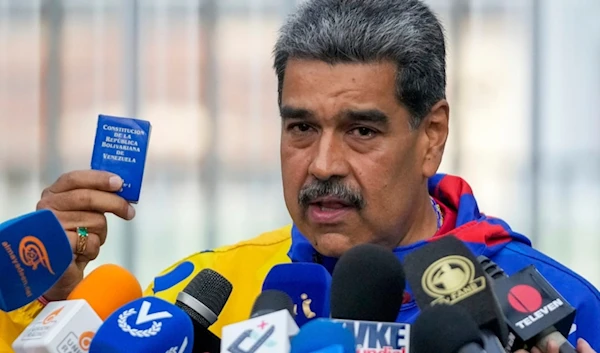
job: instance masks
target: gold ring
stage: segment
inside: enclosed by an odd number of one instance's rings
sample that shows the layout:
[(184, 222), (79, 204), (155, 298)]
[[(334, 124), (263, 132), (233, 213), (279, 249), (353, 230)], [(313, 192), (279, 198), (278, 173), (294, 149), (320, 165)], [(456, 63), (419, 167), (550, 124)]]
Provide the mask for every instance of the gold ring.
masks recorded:
[(88, 237), (88, 231), (86, 227), (79, 227), (77, 228), (78, 238), (75, 253), (79, 255), (83, 255), (86, 249)]

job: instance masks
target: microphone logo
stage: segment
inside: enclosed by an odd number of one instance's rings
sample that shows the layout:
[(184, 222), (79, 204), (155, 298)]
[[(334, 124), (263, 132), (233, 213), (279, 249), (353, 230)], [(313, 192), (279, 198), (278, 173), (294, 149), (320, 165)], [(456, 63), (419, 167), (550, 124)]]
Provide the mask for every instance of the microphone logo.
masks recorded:
[(563, 306), (564, 302), (559, 298), (554, 299), (547, 304), (543, 305), (544, 300), (540, 292), (535, 288), (531, 286), (523, 284), (518, 284), (510, 289), (507, 296), (508, 302), (511, 308), (517, 312), (528, 315), (525, 318), (515, 323), (516, 327), (523, 329), (530, 326), (548, 315)]
[(173, 315), (167, 311), (164, 311), (148, 314), (151, 307), (151, 303), (147, 301), (143, 301), (139, 313), (135, 322), (136, 326), (152, 321), (151, 327), (143, 330), (131, 327), (128, 323), (128, 318), (138, 313), (135, 308), (131, 308), (123, 312), (119, 315), (118, 324), (123, 331), (134, 337), (142, 338), (154, 336), (160, 332), (162, 327), (162, 322), (154, 321), (166, 318), (171, 318)]
[(54, 322), (56, 321), (54, 320), (60, 313), (63, 310), (64, 306), (63, 306), (47, 315), (42, 322), (43, 325), (47, 325)]
[(511, 307), (515, 310), (519, 312), (528, 314), (534, 312), (539, 309), (542, 305), (542, 297), (540, 293), (534, 288), (530, 286), (521, 284), (522, 285), (517, 285), (511, 288), (508, 294), (508, 301)]
[[(187, 347), (188, 343), (188, 337), (186, 336), (183, 341), (180, 347), (173, 347), (166, 351), (165, 353), (183, 353)], [(207, 353), (209, 352), (204, 352)]]
[(48, 253), (44, 245), (37, 237), (31, 236), (26, 236), (20, 241), (19, 248), (19, 255), (22, 262), (25, 265), (31, 268), (36, 271), (39, 265), (46, 267), (51, 274), (55, 275), (54, 271), (52, 270), (50, 262), (48, 257)]
[[(316, 317), (316, 313), (313, 312), (310, 306), (312, 302), (312, 299), (308, 298), (308, 296), (305, 292), (301, 294), (302, 306), (302, 310), (304, 315), (307, 319), (311, 319), (315, 317)], [(297, 304), (294, 304), (294, 314), (298, 316), (297, 309)]]
[(335, 320), (333, 321), (342, 323), (343, 327), (352, 332), (355, 338), (356, 346), (356, 353), (405, 353), (409, 351), (410, 325), (401, 323), (387, 323), (363, 321), (343, 320)]
[[(272, 347), (276, 345), (275, 341), (269, 339), (273, 334), (275, 330), (275, 325), (270, 325), (269, 329), (264, 329), (269, 326), (267, 322), (261, 320), (261, 323), (256, 327), (260, 330), (248, 329), (242, 332), (231, 344), (227, 349), (228, 352), (235, 353), (253, 353), (257, 352), (260, 347), (264, 345), (268, 347)], [(250, 339), (256, 342), (250, 347), (246, 349), (242, 348), (242, 344), (246, 339)], [(261, 331), (265, 331), (261, 335)]]
[(473, 263), (465, 257), (456, 255), (452, 255), (439, 259), (428, 267), (423, 274), (421, 282), (423, 290), (430, 296), (436, 298), (430, 305), (441, 304), (452, 305), (481, 291), (486, 288), (486, 281), (484, 275), (474, 279), (475, 273), (475, 268)]
[(21, 265), (18, 261), (16, 256), (11, 246), (7, 241), (3, 241), (2, 246), (7, 253), (19, 276), (22, 284), (24, 285), (25, 294), (28, 298), (33, 295), (27, 276), (25, 275), (25, 271)]
[(79, 338), (79, 347), (84, 351), (88, 351), (90, 347), (92, 339), (94, 335), (94, 332), (88, 331), (86, 331), (81, 334)]

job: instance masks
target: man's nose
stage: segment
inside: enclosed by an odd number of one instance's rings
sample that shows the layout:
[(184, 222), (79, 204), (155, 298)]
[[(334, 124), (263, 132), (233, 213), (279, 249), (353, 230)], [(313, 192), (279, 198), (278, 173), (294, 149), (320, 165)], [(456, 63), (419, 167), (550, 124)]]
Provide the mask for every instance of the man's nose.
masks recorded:
[(345, 177), (348, 173), (349, 168), (346, 158), (345, 148), (342, 139), (332, 134), (326, 134), (324, 133), (314, 147), (314, 152), (311, 163), (309, 167), (309, 173), (316, 178), (320, 180), (327, 180), (333, 177)]

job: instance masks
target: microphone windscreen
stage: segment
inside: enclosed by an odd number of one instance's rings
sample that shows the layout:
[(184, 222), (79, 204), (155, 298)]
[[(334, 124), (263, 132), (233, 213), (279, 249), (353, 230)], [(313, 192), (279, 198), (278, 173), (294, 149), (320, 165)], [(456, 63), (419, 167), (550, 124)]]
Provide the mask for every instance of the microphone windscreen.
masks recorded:
[(66, 270), (72, 261), (73, 257), (72, 250), (67, 236), (62, 226), (54, 214), (48, 210), (39, 210), (7, 221), (0, 224), (0, 271), (2, 279), (0, 283), (0, 310), (7, 312), (15, 310), (34, 301), (46, 292), (56, 283)]
[(392, 251), (381, 246), (369, 244), (363, 244), (351, 248), (342, 255), (334, 269), (331, 288), (331, 317), (338, 319), (386, 322), (395, 322), (402, 304), (405, 285), (405, 276), (402, 264)]
[(155, 352), (182, 353), (191, 352), (194, 343), (193, 326), (190, 317), (177, 307), (161, 299), (154, 297), (144, 297), (129, 303), (116, 310), (100, 327), (93, 338), (88, 353), (130, 353)]
[(496, 297), (486, 275), (472, 252), (458, 239), (452, 234), (433, 241), (405, 256), (404, 268), (416, 302), (421, 309), (434, 305), (443, 304), (460, 306), (470, 314), (481, 329), (486, 329), (492, 331), (504, 345), (508, 337), (508, 329), (503, 320), (503, 315)]
[(425, 308), (411, 327), (411, 351), (414, 353), (455, 353), (462, 347), (470, 343), (476, 343), (483, 347), (483, 342), (481, 338), (481, 333), (474, 319), (461, 307), (441, 304)]
[(214, 323), (226, 304), (233, 289), (232, 284), (224, 277), (216, 271), (207, 268), (199, 272), (188, 284), (178, 296), (176, 305), (186, 312), (194, 321), (203, 327), (207, 328)]
[(311, 353), (332, 346), (338, 345), (342, 347), (344, 353), (352, 353), (356, 352), (356, 342), (353, 334), (340, 323), (333, 322), (325, 319), (316, 319), (304, 325), (298, 333), (291, 341), (291, 353)]
[(291, 317), (294, 317), (294, 304), (291, 298), (285, 293), (281, 291), (277, 290), (268, 290), (261, 292), (254, 302), (251, 312), (250, 318), (256, 317), (274, 312), (285, 309), (289, 312)]
[(300, 327), (310, 320), (321, 317), (329, 317), (330, 313), (330, 299), (329, 295), (331, 284), (331, 276), (323, 266), (313, 263), (286, 263), (274, 266), (267, 275), (263, 284), (262, 290), (265, 291), (271, 289), (282, 291), (288, 295), (293, 300), (295, 307), (295, 317), (296, 324)]
[(142, 290), (140, 285), (136, 278), (128, 271), (122, 267), (114, 264), (103, 264), (98, 267), (88, 274), (75, 288), (69, 295), (67, 300), (84, 299), (94, 310), (103, 321), (107, 319), (116, 309), (134, 300), (142, 297)]

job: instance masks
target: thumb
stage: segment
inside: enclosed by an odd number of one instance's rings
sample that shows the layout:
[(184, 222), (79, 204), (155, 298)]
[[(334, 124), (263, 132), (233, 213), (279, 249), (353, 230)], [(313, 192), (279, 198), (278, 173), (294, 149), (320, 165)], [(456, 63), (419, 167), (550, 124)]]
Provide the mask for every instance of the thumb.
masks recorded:
[(579, 338), (577, 342), (577, 352), (580, 353), (595, 353), (595, 352), (588, 342), (582, 338)]

